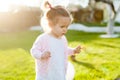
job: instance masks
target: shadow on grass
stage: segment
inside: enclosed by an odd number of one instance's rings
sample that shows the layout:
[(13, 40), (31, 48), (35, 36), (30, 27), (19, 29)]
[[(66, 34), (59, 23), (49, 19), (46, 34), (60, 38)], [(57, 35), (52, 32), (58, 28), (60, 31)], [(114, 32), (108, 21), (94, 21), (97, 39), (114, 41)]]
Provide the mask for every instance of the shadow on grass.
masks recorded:
[(84, 62), (79, 61), (75, 59), (75, 56), (71, 56), (72, 61), (80, 65), (82, 65), (86, 67), (91, 69), (95, 69), (95, 68), (92, 64)]
[(100, 70), (95, 68), (93, 64), (92, 66), (92, 64), (80, 61), (79, 62), (76, 58), (75, 60), (75, 56), (71, 56), (72, 61), (78, 64), (79, 65), (81, 65), (85, 67), (96, 71), (100, 73), (105, 74)]
[(118, 75), (117, 78), (113, 79), (116, 80), (120, 80), (120, 75)]

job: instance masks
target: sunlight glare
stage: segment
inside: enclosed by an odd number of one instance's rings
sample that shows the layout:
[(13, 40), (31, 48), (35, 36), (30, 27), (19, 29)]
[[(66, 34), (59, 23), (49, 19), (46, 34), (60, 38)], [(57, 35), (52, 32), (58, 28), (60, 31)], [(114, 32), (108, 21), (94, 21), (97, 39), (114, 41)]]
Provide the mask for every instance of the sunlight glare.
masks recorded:
[(14, 0), (0, 0), (0, 12), (5, 12), (9, 11), (10, 6), (13, 5), (19, 5), (32, 6), (39, 6), (39, 0), (18, 0), (20, 1)]
[(4, 1), (0, 0), (0, 12), (5, 12), (9, 10), (9, 2)]

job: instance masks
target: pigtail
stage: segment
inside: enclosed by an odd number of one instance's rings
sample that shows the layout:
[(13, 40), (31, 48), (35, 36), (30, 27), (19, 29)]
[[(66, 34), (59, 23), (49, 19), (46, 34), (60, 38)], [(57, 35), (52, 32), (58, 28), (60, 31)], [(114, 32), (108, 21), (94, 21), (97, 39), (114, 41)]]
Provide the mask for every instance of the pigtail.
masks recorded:
[(41, 9), (44, 11), (46, 11), (53, 8), (51, 4), (46, 0), (47, 1), (44, 1), (41, 5)]
[(47, 1), (46, 0), (45, 6), (51, 9), (52, 9), (52, 8), (51, 4)]

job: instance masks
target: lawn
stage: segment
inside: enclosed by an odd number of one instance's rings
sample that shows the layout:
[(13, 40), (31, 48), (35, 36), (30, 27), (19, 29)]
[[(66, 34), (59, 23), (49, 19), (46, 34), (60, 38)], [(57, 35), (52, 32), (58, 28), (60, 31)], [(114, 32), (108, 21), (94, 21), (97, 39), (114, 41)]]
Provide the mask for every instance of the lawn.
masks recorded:
[[(103, 33), (87, 33), (78, 31), (74, 31), (70, 30), (66, 35), (68, 40), (69, 46), (74, 47), (80, 44), (80, 45), (85, 47), (86, 48), (82, 50), (80, 54), (76, 56), (76, 61), (72, 61), (69, 57), (69, 59), (73, 64), (75, 68), (76, 73), (75, 76), (75, 80), (113, 80), (118, 77), (120, 77), (120, 38), (103, 39), (99, 37), (101, 34), (105, 34)], [(40, 33), (39, 31), (23, 31), (25, 32), (11, 33), (0, 33), (0, 80), (34, 80), (35, 76), (34, 65), (34, 60), (31, 56), (29, 51), (33, 43), (36, 38)]]

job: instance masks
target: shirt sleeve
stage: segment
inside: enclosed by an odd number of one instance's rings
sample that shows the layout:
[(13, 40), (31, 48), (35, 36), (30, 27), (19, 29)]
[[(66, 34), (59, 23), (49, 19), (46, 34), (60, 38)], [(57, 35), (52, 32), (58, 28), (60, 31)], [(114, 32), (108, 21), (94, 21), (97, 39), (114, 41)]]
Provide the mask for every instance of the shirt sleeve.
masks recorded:
[(74, 55), (74, 48), (68, 47), (67, 48), (67, 54), (70, 55)]
[(68, 44), (66, 37), (64, 35), (64, 39), (66, 51), (64, 51), (68, 54), (66, 55), (73, 55), (74, 53), (74, 48), (69, 47)]
[(43, 54), (44, 47), (43, 43), (44, 45), (44, 41), (40, 35), (33, 44), (33, 45), (30, 51), (32, 56), (36, 59), (40, 59), (42, 54)]

